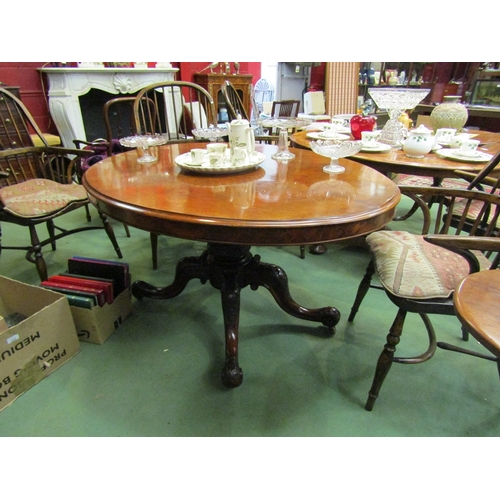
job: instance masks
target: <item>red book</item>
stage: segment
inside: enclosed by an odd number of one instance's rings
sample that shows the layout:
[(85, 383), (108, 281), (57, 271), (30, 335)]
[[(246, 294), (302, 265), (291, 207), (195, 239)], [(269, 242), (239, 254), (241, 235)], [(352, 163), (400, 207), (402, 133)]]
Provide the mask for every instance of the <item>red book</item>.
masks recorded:
[(83, 278), (61, 275), (54, 275), (48, 278), (48, 282), (53, 282), (62, 283), (63, 285), (68, 284), (77, 286), (81, 286), (103, 290), (105, 294), (107, 303), (110, 304), (114, 301), (113, 282), (107, 281), (95, 280), (91, 278)]
[(41, 282), (41, 286), (48, 288), (55, 291), (60, 291), (60, 293), (77, 292), (82, 292), (94, 295), (97, 299), (98, 305), (102, 307), (106, 302), (106, 298), (104, 290), (96, 288), (87, 287), (64, 283), (47, 280)]

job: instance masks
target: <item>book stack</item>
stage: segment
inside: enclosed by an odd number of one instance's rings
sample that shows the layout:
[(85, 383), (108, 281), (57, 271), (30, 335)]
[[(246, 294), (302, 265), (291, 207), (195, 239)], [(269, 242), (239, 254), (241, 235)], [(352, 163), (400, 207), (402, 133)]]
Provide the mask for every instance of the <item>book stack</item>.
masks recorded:
[(70, 305), (87, 309), (91, 309), (97, 306), (102, 307), (106, 304), (111, 305), (122, 292), (130, 288), (130, 278), (129, 267), (127, 263), (95, 259), (84, 257), (76, 256), (68, 260), (68, 268), (67, 272), (51, 276), (46, 280), (41, 282), (40, 286), (44, 288), (64, 294), (67, 298)]

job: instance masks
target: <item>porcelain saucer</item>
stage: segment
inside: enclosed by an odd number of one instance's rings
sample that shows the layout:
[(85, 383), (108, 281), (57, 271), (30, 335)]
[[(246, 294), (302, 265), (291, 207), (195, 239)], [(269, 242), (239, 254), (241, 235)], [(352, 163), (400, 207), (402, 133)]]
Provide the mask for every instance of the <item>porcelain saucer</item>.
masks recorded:
[(444, 158), (469, 163), (475, 163), (486, 162), (490, 161), (493, 155), (477, 151), (475, 155), (464, 155), (455, 149), (444, 149), (436, 151), (436, 154)]
[(369, 147), (363, 146), (360, 151), (367, 152), (385, 152), (390, 150), (391, 146), (387, 144), (379, 143), (377, 143), (375, 147)]

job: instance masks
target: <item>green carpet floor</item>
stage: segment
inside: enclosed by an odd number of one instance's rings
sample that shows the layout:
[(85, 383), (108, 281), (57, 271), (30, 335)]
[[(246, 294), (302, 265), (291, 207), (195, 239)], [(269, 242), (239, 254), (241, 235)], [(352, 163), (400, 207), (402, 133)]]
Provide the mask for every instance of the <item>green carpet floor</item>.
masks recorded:
[[(223, 327), (219, 291), (193, 280), (179, 297), (166, 301), (134, 300), (132, 314), (102, 346), (81, 342), (81, 352), (0, 413), (0, 437), (34, 436), (251, 437), (372, 437), (499, 436), (500, 384), (495, 363), (441, 350), (428, 362), (417, 365), (393, 365), (372, 413), (363, 409), (379, 354), (396, 311), (383, 292), (371, 289), (352, 325), (346, 320), (369, 256), (363, 247), (339, 243), (328, 245), (328, 253), (299, 258), (299, 247), (264, 247), (252, 249), (264, 261), (280, 265), (288, 275), (292, 297), (307, 308), (334, 305), (343, 314), (334, 337), (325, 336), (326, 328), (289, 316), (279, 308), (267, 289), (242, 290), (239, 353), (245, 380), (239, 388), (227, 389), (221, 385), (220, 374), (224, 357)], [(200, 254), (205, 244), (162, 236), (159, 240), (159, 269), (152, 270), (148, 233), (132, 228), (128, 239), (121, 223), (112, 222), (126, 261), (130, 266), (133, 280), (142, 279), (159, 286), (170, 284), (177, 261), (184, 256)], [(61, 239), (55, 252), (48, 250), (45, 254), (50, 274), (64, 271), (67, 258), (76, 255), (116, 260), (116, 255), (103, 231), (94, 231)], [(5, 250), (0, 257), (0, 274), (30, 284), (40, 284), (34, 266), (23, 259), (25, 253)], [(426, 334), (419, 316), (409, 315), (397, 353), (411, 356), (425, 350)], [(455, 317), (433, 317), (439, 340), (461, 344), (459, 323)], [(27, 231), (5, 223), (2, 237), (5, 244), (27, 237)], [(83, 213), (66, 216), (67, 223), (83, 219)], [(482, 350), (473, 339), (468, 344)]]

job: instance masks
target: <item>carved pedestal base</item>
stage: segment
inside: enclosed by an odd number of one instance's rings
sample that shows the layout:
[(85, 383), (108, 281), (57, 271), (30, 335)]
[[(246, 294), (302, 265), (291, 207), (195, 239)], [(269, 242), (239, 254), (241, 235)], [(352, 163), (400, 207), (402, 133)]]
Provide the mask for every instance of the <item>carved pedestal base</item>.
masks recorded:
[(223, 384), (228, 387), (238, 387), (242, 382), (243, 374), (238, 362), (238, 345), (240, 298), (240, 290), (249, 285), (253, 291), (262, 285), (269, 290), (280, 307), (289, 314), (295, 317), (311, 321), (319, 322), (326, 326), (334, 333), (334, 328), (340, 319), (340, 312), (331, 306), (318, 309), (307, 309), (296, 303), (290, 295), (286, 273), (279, 266), (261, 262), (259, 255), (253, 256), (250, 252), (250, 246), (218, 244), (209, 244), (200, 257), (187, 257), (178, 262), (174, 279), (170, 285), (165, 287), (154, 287), (142, 281), (135, 282), (132, 286), (132, 294), (139, 299), (145, 298), (166, 299), (175, 297), (181, 293), (191, 279), (197, 278), (203, 283), (209, 281), (214, 288), (220, 290), (225, 329), (225, 340), (226, 350), (225, 363), (222, 373)]

